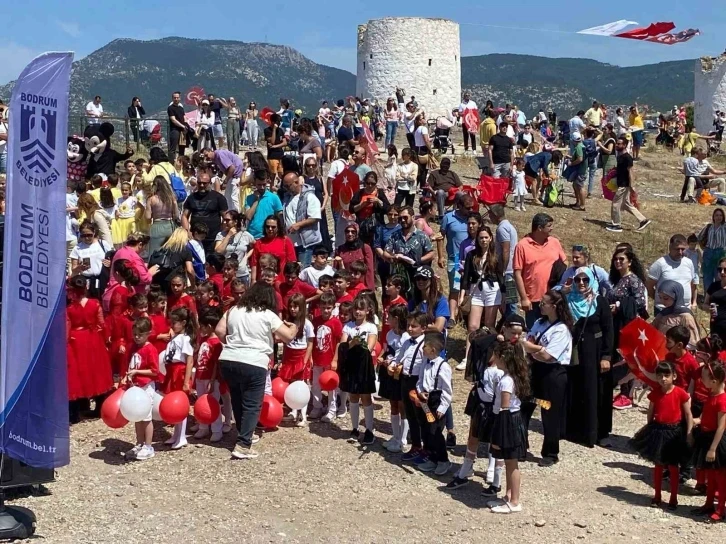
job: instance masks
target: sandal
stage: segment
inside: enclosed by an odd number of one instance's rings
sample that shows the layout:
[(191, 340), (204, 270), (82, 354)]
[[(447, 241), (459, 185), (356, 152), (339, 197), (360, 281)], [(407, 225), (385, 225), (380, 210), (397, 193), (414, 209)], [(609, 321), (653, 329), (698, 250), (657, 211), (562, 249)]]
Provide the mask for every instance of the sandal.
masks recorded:
[(522, 511), (522, 507), (521, 504), (513, 505), (508, 502), (504, 502), (504, 504), (498, 506), (492, 507), (490, 511), (493, 513), (503, 514), (507, 514), (518, 513)]

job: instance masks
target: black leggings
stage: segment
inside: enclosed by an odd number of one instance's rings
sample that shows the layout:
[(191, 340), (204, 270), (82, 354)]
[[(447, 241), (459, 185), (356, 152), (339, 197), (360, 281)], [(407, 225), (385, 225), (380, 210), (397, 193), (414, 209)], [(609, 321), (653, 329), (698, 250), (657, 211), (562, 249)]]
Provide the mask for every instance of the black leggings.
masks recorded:
[(409, 395), (409, 392), (416, 389), (416, 385), (418, 380), (418, 376), (401, 376), (401, 385), (402, 399), (404, 404), (405, 416), (409, 423), (409, 428), (411, 436), (411, 446), (419, 449), (422, 445), (422, 437), (420, 424), (417, 415), (417, 411), (415, 406)]
[(468, 131), (465, 126), (463, 129), (463, 139), (465, 151), (469, 149), (469, 140), (471, 140), (471, 145), (472, 151), (476, 151), (476, 135)]
[(415, 192), (408, 191), (402, 190), (397, 190), (396, 195), (394, 201), (394, 207), (400, 207), (404, 201), (406, 206), (413, 206), (415, 199)]
[(543, 458), (547, 457), (558, 460), (559, 450), (559, 442), (565, 429), (566, 417), (565, 403), (567, 388), (567, 368), (557, 363), (550, 363), (534, 362), (532, 366), (532, 374), (535, 396), (539, 399), (549, 401), (550, 405), (548, 409), (541, 408), (541, 418), (544, 436), (541, 454)]

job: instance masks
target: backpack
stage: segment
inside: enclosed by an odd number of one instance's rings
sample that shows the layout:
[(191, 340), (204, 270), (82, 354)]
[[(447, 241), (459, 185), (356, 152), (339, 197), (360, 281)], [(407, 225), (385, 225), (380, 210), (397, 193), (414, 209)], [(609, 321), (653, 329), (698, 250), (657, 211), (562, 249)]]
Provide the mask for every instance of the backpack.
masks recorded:
[(588, 162), (592, 162), (597, 158), (598, 154), (597, 147), (595, 141), (591, 139), (585, 139), (583, 141), (584, 157)]
[(177, 202), (178, 203), (183, 203), (186, 199), (188, 195), (183, 181), (181, 177), (175, 172), (171, 173), (162, 166), (162, 168), (168, 175), (170, 179), (172, 191), (174, 192)]
[(544, 206), (548, 208), (552, 208), (555, 204), (559, 195), (558, 190), (554, 183), (550, 183), (545, 189), (544, 194)]
[(196, 279), (199, 281), (204, 281), (206, 277), (205, 264), (191, 243), (188, 243), (187, 248), (190, 252), (192, 256), (192, 264), (195, 274)]

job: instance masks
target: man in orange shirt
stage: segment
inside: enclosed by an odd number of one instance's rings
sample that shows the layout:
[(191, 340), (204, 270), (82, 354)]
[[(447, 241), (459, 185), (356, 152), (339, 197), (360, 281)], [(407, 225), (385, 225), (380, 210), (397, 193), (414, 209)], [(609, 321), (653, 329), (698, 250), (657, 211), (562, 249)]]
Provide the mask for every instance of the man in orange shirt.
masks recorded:
[(539, 305), (543, 296), (547, 291), (548, 282), (554, 263), (559, 260), (566, 264), (567, 258), (558, 239), (550, 235), (553, 227), (553, 218), (545, 213), (537, 213), (532, 220), (531, 233), (521, 239), (515, 248), (513, 259), (513, 269), (516, 286), (519, 294), (521, 306), (525, 313), (527, 327), (530, 328), (541, 315)]

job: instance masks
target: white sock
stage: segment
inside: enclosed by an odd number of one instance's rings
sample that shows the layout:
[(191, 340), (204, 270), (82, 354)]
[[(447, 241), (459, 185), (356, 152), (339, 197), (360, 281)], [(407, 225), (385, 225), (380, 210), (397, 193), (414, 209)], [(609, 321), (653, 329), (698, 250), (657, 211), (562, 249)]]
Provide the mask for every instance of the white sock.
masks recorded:
[(409, 422), (404, 416), (401, 420), (400, 429), (399, 439), (402, 446), (407, 445), (407, 440), (409, 429)]
[(468, 448), (458, 475), (459, 478), (468, 478), (473, 468), (474, 462), (476, 458), (476, 452), (472, 452)]
[(307, 419), (307, 414), (308, 406), (306, 405), (300, 410), (301, 414), (301, 420), (304, 421)]
[(495, 459), (491, 456), (493, 455), (489, 454), (488, 459), (488, 465), (486, 479), (488, 481), (493, 481), (495, 468)]
[(186, 441), (186, 431), (187, 419), (184, 419), (181, 423), (175, 425), (174, 432), (175, 444)]
[(351, 402), (349, 406), (349, 410), (351, 419), (352, 430), (358, 430), (360, 420), (359, 415), (359, 403), (355, 403)]
[(494, 471), (494, 476), (492, 482), (493, 487), (501, 488), (501, 480), (502, 472), (504, 467), (500, 465), (496, 465)]
[(368, 406), (364, 406), (365, 427), (367, 431), (373, 432), (374, 428), (374, 408), (372, 404)]
[(333, 391), (328, 393), (328, 399), (327, 412), (334, 415), (336, 413), (337, 401), (337, 396), (335, 391)]
[(298, 410), (296, 409), (292, 409), (290, 413), (291, 417), (293, 420), (297, 420)]
[(399, 414), (393, 415), (393, 414), (389, 417), (391, 418), (392, 434), (392, 439), (399, 441), (400, 439), (400, 434), (401, 418)]

